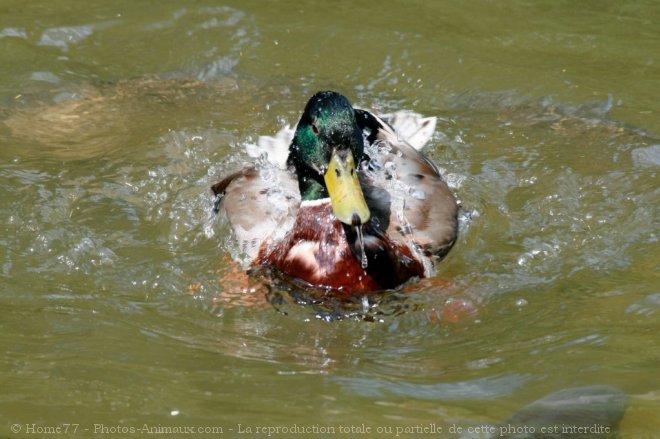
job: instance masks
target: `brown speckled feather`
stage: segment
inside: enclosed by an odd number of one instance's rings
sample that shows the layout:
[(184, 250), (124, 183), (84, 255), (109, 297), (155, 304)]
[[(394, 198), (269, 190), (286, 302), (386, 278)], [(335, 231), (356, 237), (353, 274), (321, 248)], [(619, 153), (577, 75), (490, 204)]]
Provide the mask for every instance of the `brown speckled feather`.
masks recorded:
[(218, 203), (219, 210), (225, 212), (228, 221), (235, 235), (241, 254), (249, 264), (255, 259), (262, 245), (270, 240), (281, 240), (293, 225), (300, 205), (300, 196), (296, 179), (291, 173), (273, 167), (259, 170), (253, 167), (247, 167), (230, 175), (212, 187), (213, 193), (219, 198)]
[[(454, 196), (447, 184), (442, 178), (435, 164), (397, 135), (383, 120), (364, 110), (357, 110), (359, 123), (367, 130), (371, 131), (374, 146), (378, 151), (365, 166), (364, 181), (365, 195), (369, 196), (373, 193), (383, 193), (377, 189), (385, 190), (389, 197), (389, 209), (388, 224), (384, 233), (393, 241), (401, 245), (412, 244), (412, 248), (431, 258), (431, 266), (446, 255), (456, 241), (458, 229), (457, 213), (458, 207)], [(371, 195), (373, 205), (377, 204), (376, 196)]]

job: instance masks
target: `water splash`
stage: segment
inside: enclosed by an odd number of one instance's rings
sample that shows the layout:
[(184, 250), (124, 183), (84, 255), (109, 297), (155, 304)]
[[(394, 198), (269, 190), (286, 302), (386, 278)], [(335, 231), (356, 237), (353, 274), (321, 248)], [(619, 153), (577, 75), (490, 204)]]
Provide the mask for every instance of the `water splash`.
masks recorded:
[(365, 252), (364, 243), (362, 232), (362, 225), (354, 227), (357, 235), (357, 245), (356, 247), (360, 254), (360, 259), (361, 267), (365, 270), (368, 266), (368, 262), (367, 257)]
[(361, 300), (362, 310), (363, 313), (366, 314), (369, 312), (370, 306), (369, 301), (367, 296), (362, 296)]

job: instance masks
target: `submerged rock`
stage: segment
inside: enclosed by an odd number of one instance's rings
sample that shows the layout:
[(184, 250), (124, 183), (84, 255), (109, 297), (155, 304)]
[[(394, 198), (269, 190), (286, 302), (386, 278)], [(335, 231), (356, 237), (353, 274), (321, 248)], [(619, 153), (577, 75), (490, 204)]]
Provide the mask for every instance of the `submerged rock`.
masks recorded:
[(224, 110), (221, 101), (232, 101), (232, 107), (240, 106), (244, 99), (237, 93), (239, 81), (231, 77), (221, 77), (206, 81), (196, 79), (153, 77), (152, 76), (110, 82), (84, 83), (77, 85), (65, 85), (48, 92), (18, 94), (9, 106), (0, 109), (0, 135), (5, 133), (13, 140), (29, 147), (38, 148), (40, 154), (63, 160), (88, 158), (103, 154), (148, 140), (144, 136), (177, 128), (183, 124), (195, 124), (206, 118), (211, 120)]
[(523, 407), (503, 423), (497, 426), (499, 433), (495, 437), (522, 439), (559, 438), (569, 437), (573, 439), (600, 438), (608, 438), (615, 437), (617, 433), (617, 427), (623, 416), (629, 398), (620, 390), (614, 387), (606, 385), (593, 385), (582, 387), (564, 389), (550, 394)]

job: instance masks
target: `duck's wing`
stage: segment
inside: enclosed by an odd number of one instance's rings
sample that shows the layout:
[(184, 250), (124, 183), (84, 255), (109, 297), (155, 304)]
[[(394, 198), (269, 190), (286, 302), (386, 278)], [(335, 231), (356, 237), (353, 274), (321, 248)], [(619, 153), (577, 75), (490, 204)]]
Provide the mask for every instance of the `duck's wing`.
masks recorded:
[(249, 156), (255, 158), (259, 158), (264, 157), (267, 161), (281, 169), (286, 169), (286, 164), (289, 152), (289, 148), (296, 130), (287, 124), (282, 128), (273, 136), (259, 136), (256, 143), (250, 143), (246, 145), (246, 151)]
[(258, 169), (254, 167), (247, 167), (229, 175), (211, 188), (217, 198), (215, 210), (224, 212), (238, 242), (240, 252), (250, 263), (256, 258), (261, 247), (266, 241), (274, 242), (283, 237), (293, 226), (300, 204), (300, 196), (297, 182), (291, 173), (273, 166), (266, 169)]
[[(366, 152), (369, 157), (363, 166), (364, 190), (367, 202), (380, 229), (390, 240), (400, 245), (407, 245), (416, 256), (426, 256), (431, 262), (435, 262), (445, 256), (456, 241), (458, 229), (458, 207), (455, 197), (442, 177), (436, 165), (419, 151), (398, 136), (394, 129), (377, 116), (365, 110), (356, 110), (357, 120), (370, 143)], [(424, 266), (428, 276), (433, 267)]]
[(437, 119), (434, 117), (424, 117), (417, 113), (410, 111), (403, 110), (392, 113), (384, 114), (377, 117), (390, 126), (399, 138), (403, 139), (417, 150), (421, 150), (428, 142), (432, 137), (436, 127)]

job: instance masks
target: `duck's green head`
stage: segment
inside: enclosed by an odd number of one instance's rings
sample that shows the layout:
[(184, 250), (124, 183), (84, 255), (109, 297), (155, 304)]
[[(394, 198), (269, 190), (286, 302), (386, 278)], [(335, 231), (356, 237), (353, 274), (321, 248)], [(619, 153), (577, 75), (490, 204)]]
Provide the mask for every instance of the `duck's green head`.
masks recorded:
[(357, 176), (357, 166), (362, 158), (364, 147), (362, 133), (357, 123), (354, 109), (346, 97), (333, 91), (323, 91), (315, 94), (308, 102), (297, 126), (294, 138), (290, 146), (288, 162), (296, 168), (302, 200), (314, 200), (330, 197), (334, 214), (341, 222), (351, 225), (358, 225), (366, 223), (370, 216)]

